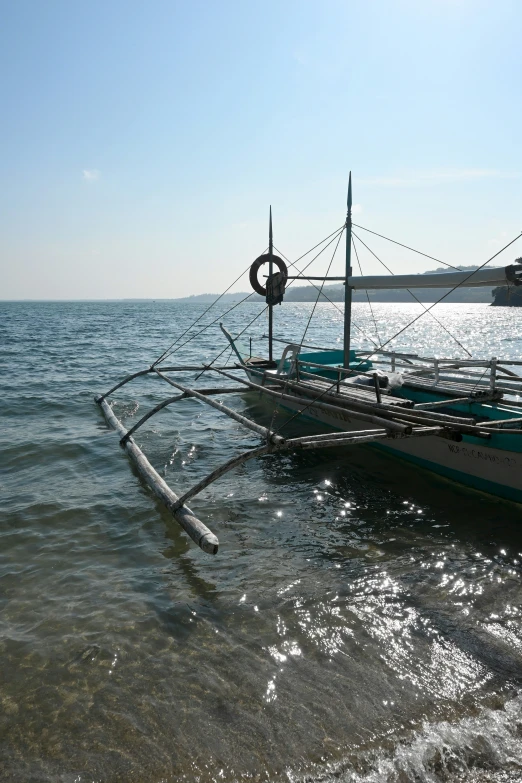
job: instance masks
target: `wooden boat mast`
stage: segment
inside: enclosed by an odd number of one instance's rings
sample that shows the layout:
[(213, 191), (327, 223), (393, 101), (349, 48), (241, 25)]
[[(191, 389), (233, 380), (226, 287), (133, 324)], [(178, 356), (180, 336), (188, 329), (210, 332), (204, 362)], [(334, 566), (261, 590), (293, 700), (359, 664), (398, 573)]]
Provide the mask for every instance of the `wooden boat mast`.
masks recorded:
[[(269, 219), (269, 279), (271, 279), (273, 272), (273, 242), (272, 219), (271, 205), (270, 204)], [(273, 363), (273, 304), (268, 304), (269, 330), (269, 362)]]
[(352, 276), (351, 261), (352, 223), (352, 194), (351, 171), (349, 177), (347, 201), (347, 212), (345, 228), (346, 228), (346, 261), (345, 300), (344, 323), (344, 351), (343, 364), (344, 368), (349, 368), (350, 352), (350, 337), (351, 317), (352, 295), (352, 289), (348, 284), (348, 279)]

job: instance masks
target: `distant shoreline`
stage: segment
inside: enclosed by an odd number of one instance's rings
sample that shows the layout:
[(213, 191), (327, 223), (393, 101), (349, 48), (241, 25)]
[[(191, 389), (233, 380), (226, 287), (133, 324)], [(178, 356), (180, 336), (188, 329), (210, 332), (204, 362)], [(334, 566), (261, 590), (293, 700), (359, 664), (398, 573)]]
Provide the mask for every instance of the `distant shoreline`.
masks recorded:
[[(493, 288), (458, 287), (452, 293), (450, 288), (434, 288), (416, 289), (415, 297), (405, 289), (396, 289), (373, 291), (368, 292), (369, 300), (376, 303), (406, 303), (418, 301), (416, 297), (424, 303), (433, 303), (446, 296), (444, 303), (470, 303), (493, 304)], [(213, 293), (195, 294), (184, 297), (147, 297), (57, 299), (35, 299), (31, 298), (15, 299), (0, 299), (0, 302), (125, 302), (133, 303), (152, 302), (167, 302), (185, 304), (211, 304), (219, 299), (224, 304), (234, 304), (246, 299), (251, 303), (259, 303), (264, 301), (263, 297), (252, 291), (248, 291), (220, 294)], [(318, 297), (320, 285), (289, 286), (285, 294), (284, 302), (315, 302)], [(344, 302), (344, 286), (338, 283), (324, 286), (319, 301), (338, 303)], [(353, 295), (353, 302), (368, 302), (367, 292), (357, 289)], [(430, 274), (448, 271), (440, 267), (434, 270), (429, 270), (421, 274)], [(464, 266), (461, 271), (475, 271), (477, 266)]]
[[(196, 296), (181, 298), (136, 298), (130, 299), (126, 298), (102, 299), (0, 299), (0, 304), (13, 304), (18, 303), (35, 304), (100, 303), (165, 303), (202, 305), (211, 304), (217, 300), (219, 296), (201, 295), (201, 299)], [(387, 298), (370, 296), (370, 302), (375, 303), (416, 303), (414, 299), (408, 294), (403, 296), (401, 290), (396, 290), (394, 298)], [(493, 304), (491, 294), (486, 298), (472, 300), (468, 299), (449, 297), (439, 304)], [(428, 304), (435, 302), (445, 293), (446, 289), (433, 289), (438, 293), (431, 298), (426, 297), (431, 294), (431, 289), (422, 289), (423, 298), (419, 297), (419, 301)], [(298, 303), (313, 304), (316, 299), (286, 299), (283, 303), (294, 304)], [(353, 303), (367, 303), (366, 295), (359, 292), (353, 296)], [(230, 304), (239, 303), (246, 297), (238, 295), (238, 298), (220, 299), (223, 304)], [(344, 298), (327, 298), (323, 296), (319, 302), (324, 303), (332, 302), (338, 304), (344, 302)], [(261, 297), (252, 297), (246, 304), (258, 304), (264, 301)]]
[[(209, 295), (208, 299), (201, 298), (196, 300), (196, 297), (176, 298), (116, 299), (0, 299), (0, 304), (13, 304), (17, 303), (36, 304), (45, 304), (90, 303), (94, 304), (103, 303), (165, 303), (202, 305), (209, 304), (217, 300), (218, 296), (213, 298)], [(403, 298), (394, 298), (387, 299), (370, 296), (370, 301), (377, 304), (381, 303), (414, 304), (416, 300), (408, 294)], [(456, 299), (449, 297), (439, 304), (493, 304), (490, 298), (478, 300)], [(287, 299), (282, 303), (297, 304), (295, 303), (313, 304), (316, 299)], [(444, 292), (441, 288), (442, 292), (433, 298), (418, 298), (423, 303), (429, 304), (437, 301)], [(366, 295), (358, 293), (353, 298), (354, 303), (367, 303)], [(240, 296), (236, 299), (220, 299), (225, 304), (232, 304), (241, 302), (244, 297)], [(258, 304), (264, 300), (260, 297), (253, 298), (244, 304)], [(329, 300), (337, 304), (343, 303), (344, 299), (337, 298)], [(432, 289), (424, 289), (422, 294), (426, 295)], [(328, 303), (328, 299), (322, 297), (321, 303)], [(393, 292), (401, 297), (402, 292), (398, 290)]]

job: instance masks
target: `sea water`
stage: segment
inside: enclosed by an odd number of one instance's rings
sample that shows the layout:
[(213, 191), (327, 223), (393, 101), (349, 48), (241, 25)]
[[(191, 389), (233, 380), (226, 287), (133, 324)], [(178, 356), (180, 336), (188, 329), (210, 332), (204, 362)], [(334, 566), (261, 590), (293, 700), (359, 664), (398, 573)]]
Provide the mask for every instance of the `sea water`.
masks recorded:
[[(513, 781), (522, 779), (522, 507), (459, 486), (366, 447), (265, 457), (226, 475), (190, 503), (196, 513), (220, 537), (219, 555), (207, 556), (193, 544), (139, 478), (92, 398), (127, 374), (147, 366), (203, 312), (205, 306), (150, 302), (0, 303), (0, 780), (18, 783), (209, 781)], [(185, 400), (160, 412), (136, 436), (153, 465), (177, 491), (185, 489), (222, 462), (259, 442), (255, 435), (195, 400)], [(434, 314), (474, 357), (522, 357), (521, 310), (455, 303), (436, 307)], [(417, 304), (354, 305), (354, 348), (384, 343), (422, 310)], [(428, 313), (389, 345), (439, 357), (466, 355)], [(116, 393), (115, 411), (128, 425), (172, 391), (150, 376)], [(226, 348), (218, 364), (230, 358), (218, 321), (171, 356), (169, 363), (208, 362)], [(340, 347), (342, 315), (334, 305), (319, 305), (305, 338), (310, 345)], [(301, 340), (313, 305), (285, 304), (275, 311), (276, 335)], [(224, 402), (269, 424), (274, 414), (253, 395), (228, 395)], [(260, 312), (260, 304), (245, 304), (221, 319), (235, 335)], [(252, 323), (253, 353), (266, 353), (266, 315)], [(219, 318), (219, 304), (197, 326)], [(284, 427), (284, 417), (276, 410), (275, 425)], [(219, 385), (202, 377), (197, 384)]]

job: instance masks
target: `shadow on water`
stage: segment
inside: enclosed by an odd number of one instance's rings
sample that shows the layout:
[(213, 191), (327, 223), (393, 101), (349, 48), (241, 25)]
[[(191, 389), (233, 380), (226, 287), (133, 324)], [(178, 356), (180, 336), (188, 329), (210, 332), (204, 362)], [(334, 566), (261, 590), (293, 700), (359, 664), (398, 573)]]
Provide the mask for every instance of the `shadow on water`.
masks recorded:
[[(442, 530), (444, 544), (463, 549), (471, 555), (483, 556), (504, 560), (497, 552), (510, 550), (522, 554), (522, 506), (469, 489), (402, 460), (380, 453), (367, 445), (349, 451), (337, 449), (314, 452), (294, 453), (278, 464), (268, 458), (263, 460), (264, 478), (274, 486), (284, 486), (288, 480), (298, 484), (303, 494), (320, 486), (323, 494), (335, 487), (336, 493), (359, 510), (355, 528), (366, 539), (375, 536), (380, 544), (394, 542), (399, 534), (401, 542), (395, 553), (416, 551), (424, 539), (424, 547), (440, 546)], [(429, 594), (415, 592), (410, 575), (407, 579), (400, 580), (407, 591), (403, 596), (404, 607), (410, 607), (426, 618), (438, 634), (491, 672), (491, 685), (502, 690), (522, 687), (522, 652), (513, 649), (510, 642), (492, 636), (473, 619), (469, 621), (445, 610), (443, 604), (435, 604)], [(319, 556), (328, 561), (344, 562), (352, 577), (358, 574), (353, 561), (355, 550), (345, 546), (342, 539), (353, 540), (354, 521), (337, 517), (335, 527), (338, 536), (336, 544), (329, 538)], [(405, 530), (404, 519), (396, 520), (394, 514), (406, 503), (426, 512)], [(510, 562), (505, 558), (505, 566), (522, 576), (520, 561)], [(387, 515), (383, 517), (383, 508), (387, 508)]]
[[(161, 554), (180, 571), (186, 590), (182, 600), (176, 601), (165, 600), (157, 595), (158, 586), (155, 579), (152, 585), (149, 577), (141, 581), (134, 577), (132, 583), (132, 590), (142, 596), (142, 600), (152, 614), (156, 616), (164, 632), (170, 636), (175, 636), (180, 642), (182, 637), (194, 630), (191, 620), (191, 596), (200, 613), (209, 609), (218, 594), (216, 585), (201, 576), (197, 565), (192, 556), (194, 552), (194, 545), (169, 512), (147, 486), (132, 462), (128, 460), (130, 470), (136, 481), (136, 492), (146, 496), (151, 505), (153, 524), (151, 528), (150, 514), (144, 519), (143, 530), (151, 530), (153, 540), (162, 534), (172, 543), (165, 548), (160, 546)], [(122, 574), (128, 562), (122, 557)]]

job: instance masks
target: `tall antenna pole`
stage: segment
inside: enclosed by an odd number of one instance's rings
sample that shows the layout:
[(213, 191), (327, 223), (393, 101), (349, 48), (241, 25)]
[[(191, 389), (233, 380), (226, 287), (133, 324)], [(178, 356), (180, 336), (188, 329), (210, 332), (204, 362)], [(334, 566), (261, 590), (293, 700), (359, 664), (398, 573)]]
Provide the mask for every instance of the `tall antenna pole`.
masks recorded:
[[(269, 221), (269, 277), (271, 278), (273, 271), (273, 242), (272, 219), (271, 205), (270, 204)], [(269, 303), (269, 361), (273, 362), (273, 305)]]
[(352, 290), (348, 283), (348, 278), (352, 275), (351, 262), (352, 224), (352, 194), (351, 171), (349, 177), (347, 201), (347, 212), (345, 228), (346, 228), (346, 270), (345, 293), (344, 330), (344, 349), (343, 364), (344, 368), (349, 368), (350, 354), (350, 338), (352, 295)]

